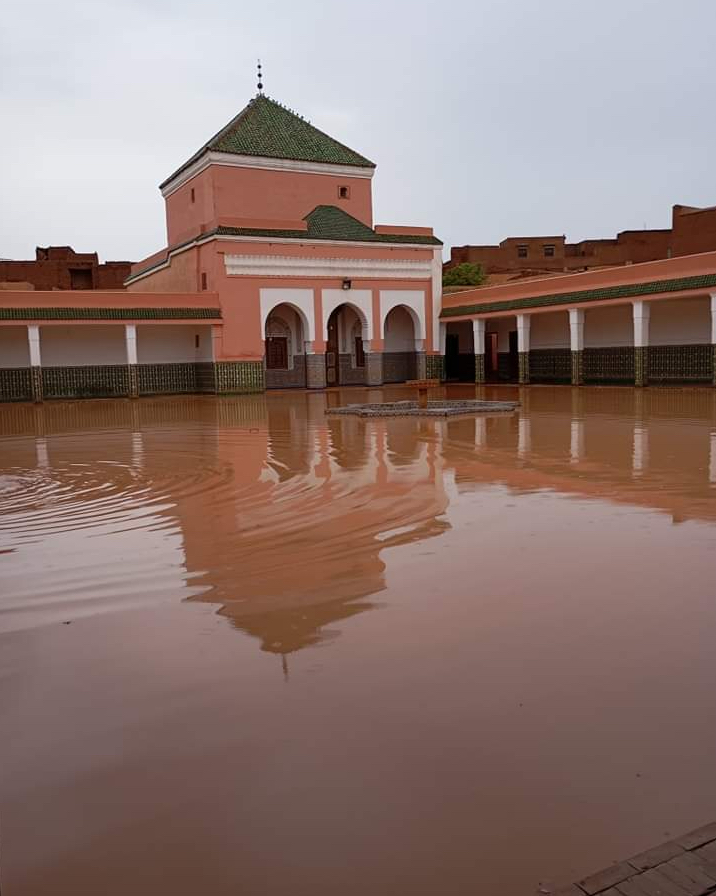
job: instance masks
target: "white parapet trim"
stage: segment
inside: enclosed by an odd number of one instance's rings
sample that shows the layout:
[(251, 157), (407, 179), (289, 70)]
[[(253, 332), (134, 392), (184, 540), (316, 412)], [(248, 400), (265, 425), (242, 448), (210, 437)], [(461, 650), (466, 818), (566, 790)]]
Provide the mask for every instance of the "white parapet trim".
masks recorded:
[(429, 279), (432, 271), (431, 263), (426, 260), (363, 259), (347, 258), (312, 258), (293, 256), (267, 255), (225, 255), (225, 266), (227, 275), (233, 276), (292, 277), (314, 277), (388, 279)]

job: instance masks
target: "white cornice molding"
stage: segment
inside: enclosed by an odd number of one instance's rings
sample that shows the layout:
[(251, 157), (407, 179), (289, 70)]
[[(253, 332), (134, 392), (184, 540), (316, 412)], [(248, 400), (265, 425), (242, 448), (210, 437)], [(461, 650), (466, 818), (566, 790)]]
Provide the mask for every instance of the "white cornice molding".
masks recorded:
[[(277, 245), (339, 246), (352, 248), (373, 249), (429, 250), (432, 257), (433, 244), (395, 243), (385, 243), (360, 241), (324, 240), (289, 238), (277, 239), (271, 236), (251, 237), (235, 235), (223, 235), (212, 233), (170, 250), (166, 259), (130, 276), (124, 281), (125, 285), (135, 282), (168, 267), (173, 257), (200, 245), (213, 241), (248, 243), (259, 243)], [(409, 265), (419, 264), (425, 266), (425, 273), (421, 273), (420, 279), (430, 278), (431, 263), (428, 259), (417, 262), (408, 261), (384, 262)], [(366, 259), (367, 262), (384, 263), (379, 259)], [(267, 258), (275, 258), (280, 256), (263, 256)], [(312, 276), (319, 276), (313, 271)], [(296, 259), (301, 262), (307, 259)], [(245, 256), (255, 258), (261, 256)], [(245, 257), (243, 256), (227, 256), (231, 257)], [(353, 258), (346, 261), (355, 261)]]
[(225, 255), (225, 268), (228, 276), (277, 277), (317, 277), (377, 279), (430, 279), (432, 268), (431, 261), (394, 259), (318, 258), (309, 258), (294, 256), (264, 255)]
[(208, 151), (187, 167), (179, 172), (161, 188), (162, 197), (166, 198), (188, 181), (213, 164), (229, 167), (259, 169), (367, 179), (372, 179), (375, 169), (370, 167), (300, 161)]

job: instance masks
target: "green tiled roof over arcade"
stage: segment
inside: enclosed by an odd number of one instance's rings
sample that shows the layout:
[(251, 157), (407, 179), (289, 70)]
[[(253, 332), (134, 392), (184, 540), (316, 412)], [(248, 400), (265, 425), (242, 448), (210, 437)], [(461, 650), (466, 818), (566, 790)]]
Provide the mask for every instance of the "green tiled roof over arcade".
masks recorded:
[(434, 236), (423, 234), (395, 234), (379, 233), (338, 207), (327, 205), (322, 205), (317, 207), (304, 218), (308, 226), (307, 230), (277, 230), (250, 228), (220, 227), (216, 231), (217, 235), (228, 235), (262, 237), (280, 239), (353, 241), (364, 242), (436, 245), (442, 245), (441, 241)]

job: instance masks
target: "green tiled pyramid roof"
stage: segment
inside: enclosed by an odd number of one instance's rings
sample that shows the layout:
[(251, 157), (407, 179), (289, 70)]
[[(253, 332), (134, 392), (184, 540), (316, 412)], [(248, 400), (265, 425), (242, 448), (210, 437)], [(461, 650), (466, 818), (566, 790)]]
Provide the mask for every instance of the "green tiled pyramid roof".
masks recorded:
[(216, 229), (216, 235), (227, 235), (250, 236), (282, 239), (355, 241), (364, 242), (442, 245), (441, 241), (433, 236), (418, 234), (391, 234), (379, 233), (338, 207), (327, 205), (316, 206), (304, 219), (308, 226), (308, 230), (280, 230), (228, 227), (222, 226)]
[(367, 167), (376, 167), (373, 162), (324, 133), (297, 114), (265, 95), (259, 93), (249, 104), (183, 165), (162, 183), (162, 187), (206, 152), (211, 151), (289, 160)]

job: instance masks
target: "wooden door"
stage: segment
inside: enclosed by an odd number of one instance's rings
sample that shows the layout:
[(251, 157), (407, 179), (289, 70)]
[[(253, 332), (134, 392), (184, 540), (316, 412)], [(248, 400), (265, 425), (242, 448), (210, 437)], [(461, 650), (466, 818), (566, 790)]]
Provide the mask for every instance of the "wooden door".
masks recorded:
[(338, 321), (339, 309), (335, 309), (329, 318), (327, 329), (326, 362), (326, 382), (328, 386), (334, 386), (339, 384), (339, 351), (338, 328)]

